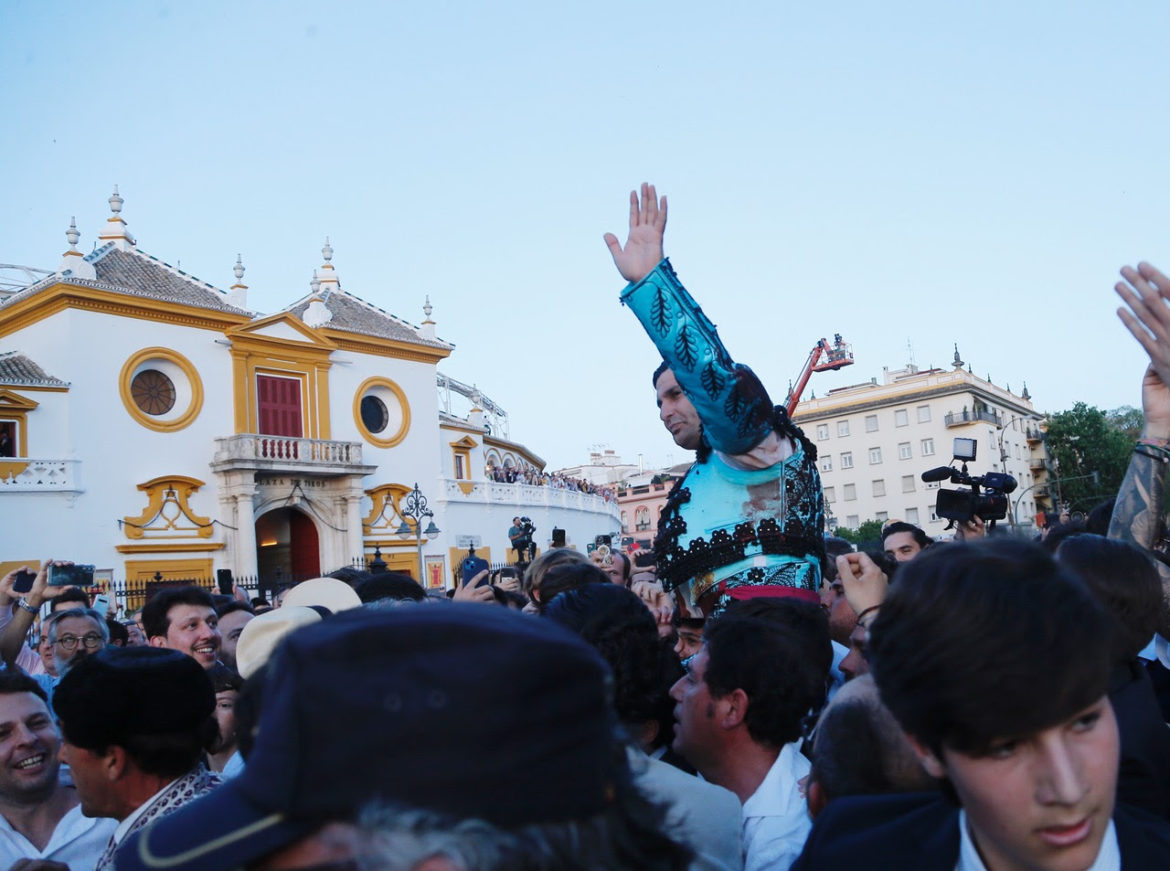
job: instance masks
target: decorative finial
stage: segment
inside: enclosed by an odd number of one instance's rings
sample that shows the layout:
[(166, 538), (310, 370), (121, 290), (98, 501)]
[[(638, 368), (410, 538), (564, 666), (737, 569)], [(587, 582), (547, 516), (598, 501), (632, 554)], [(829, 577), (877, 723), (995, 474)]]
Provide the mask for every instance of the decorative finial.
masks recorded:
[(993, 383), (990, 377), (990, 374), (988, 373), (985, 380), (990, 384)]
[(113, 193), (108, 200), (112, 213), (116, 214), (120, 214), (124, 201), (118, 191), (118, 186), (114, 185)]
[(1006, 391), (1009, 393), (1011, 393), (1010, 383), (1009, 382), (1006, 386)]
[(432, 312), (433, 308), (430, 303), (429, 298), (429, 294), (425, 298), (425, 302), (423, 308), (424, 314), (428, 320)]
[(316, 270), (314, 270), (312, 280), (311, 278), (310, 285), (313, 296), (317, 296), (319, 293), (321, 283)]
[(956, 342), (954, 345), (954, 352), (952, 364), (955, 369), (960, 369), (964, 366)]
[(236, 263), (233, 269), (234, 274), (238, 282), (241, 280), (245, 272), (245, 268), (242, 263), (242, 255), (238, 253)]
[(971, 364), (968, 363), (967, 368), (967, 370), (969, 374), (973, 374)]
[(327, 235), (325, 242), (325, 244), (322, 249), (322, 254), (325, 261), (327, 263), (331, 261), (333, 254), (333, 250), (330, 244), (329, 238)]
[(1021, 396), (1024, 400), (1030, 400), (1031, 398), (1030, 394), (1027, 387), (1026, 380), (1024, 383), (1023, 390)]
[(70, 226), (66, 233), (67, 239), (70, 245), (71, 249), (75, 250), (80, 238), (80, 235), (77, 229), (75, 221), (75, 217), (71, 217), (71, 221)]

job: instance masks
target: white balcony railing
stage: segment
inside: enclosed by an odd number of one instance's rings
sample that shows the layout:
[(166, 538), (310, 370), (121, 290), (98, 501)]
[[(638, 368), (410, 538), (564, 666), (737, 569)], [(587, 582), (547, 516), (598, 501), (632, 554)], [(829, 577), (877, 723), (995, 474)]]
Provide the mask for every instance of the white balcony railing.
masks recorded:
[(0, 478), (0, 493), (13, 492), (79, 492), (78, 474), (79, 460), (68, 459), (4, 458), (0, 462), (3, 467), (8, 467), (9, 471)]
[[(564, 508), (612, 515), (616, 520), (620, 515), (618, 503), (614, 500), (607, 500), (602, 496), (548, 486), (538, 486), (518, 483), (510, 484), (491, 481), (473, 481), (444, 479), (445, 498), (450, 502), (489, 504), (503, 506)], [(462, 492), (469, 484), (471, 488), (469, 493)]]
[(328, 471), (347, 473), (363, 468), (361, 443), (253, 434), (240, 434), (216, 439), (216, 450), (212, 467), (223, 468), (296, 469)]

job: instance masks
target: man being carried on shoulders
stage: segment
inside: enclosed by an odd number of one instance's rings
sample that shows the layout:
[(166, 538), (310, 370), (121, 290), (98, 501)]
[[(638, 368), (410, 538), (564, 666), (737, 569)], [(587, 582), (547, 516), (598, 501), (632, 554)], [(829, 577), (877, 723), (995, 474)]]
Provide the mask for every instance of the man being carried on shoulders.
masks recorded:
[(629, 283), (620, 298), (634, 312), (665, 360), (653, 376), (661, 418), (678, 446), (697, 452), (697, 461), (675, 487), (663, 511), (654, 547), (662, 586), (705, 614), (722, 611), (731, 600), (767, 596), (793, 595), (817, 602), (823, 546), (823, 503), (815, 449), (779, 406), (774, 407), (763, 385), (748, 367), (734, 362), (720, 341), (715, 328), (679, 281), (663, 252), (667, 198), (658, 200), (654, 186), (642, 184), (641, 197), (631, 192), (629, 236), (624, 248), (612, 233), (604, 236), (619, 272)]

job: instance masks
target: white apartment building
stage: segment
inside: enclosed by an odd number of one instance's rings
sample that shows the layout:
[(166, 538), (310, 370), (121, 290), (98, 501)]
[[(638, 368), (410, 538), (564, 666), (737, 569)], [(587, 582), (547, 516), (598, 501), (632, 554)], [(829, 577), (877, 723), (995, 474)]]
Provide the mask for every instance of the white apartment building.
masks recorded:
[(937, 517), (934, 510), (939, 483), (924, 483), (919, 476), (928, 469), (951, 464), (954, 437), (973, 438), (977, 445), (977, 458), (967, 466), (973, 477), (992, 471), (1009, 473), (1019, 482), (1016, 490), (1009, 495), (1009, 512), (1022, 527), (1034, 526), (1036, 513), (1049, 507), (1044, 486), (1048, 459), (1042, 438), (1043, 416), (1035, 411), (1025, 384), (1021, 396), (972, 374), (964, 365), (956, 348), (953, 370), (919, 370), (913, 365), (898, 371), (884, 370), (883, 379), (832, 390), (825, 397), (800, 402), (793, 417), (817, 447), (829, 530), (841, 527), (856, 529), (865, 520), (903, 520), (920, 526), (931, 536), (943, 535), (948, 521)]

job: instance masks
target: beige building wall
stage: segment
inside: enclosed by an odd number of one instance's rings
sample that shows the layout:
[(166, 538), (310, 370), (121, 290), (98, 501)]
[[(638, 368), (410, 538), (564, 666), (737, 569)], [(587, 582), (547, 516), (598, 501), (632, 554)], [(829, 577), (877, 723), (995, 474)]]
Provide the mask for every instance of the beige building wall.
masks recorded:
[(834, 390), (822, 398), (800, 402), (793, 417), (817, 447), (830, 529), (845, 527), (855, 529), (865, 520), (904, 520), (921, 526), (930, 536), (949, 536), (934, 510), (939, 483), (923, 483), (921, 472), (951, 463), (954, 437), (975, 439), (977, 446), (976, 460), (968, 464), (969, 475), (978, 476), (990, 471), (1005, 471), (1017, 479), (1018, 487), (1009, 497), (1009, 515), (1013, 509), (1021, 526), (1032, 526), (1036, 512), (1048, 506), (1044, 498), (1045, 454), (1041, 434), (1042, 416), (1035, 411), (1026, 390), (1018, 396), (966, 371), (960, 363), (950, 371), (936, 369), (920, 371), (913, 367), (884, 373), (883, 379)]

